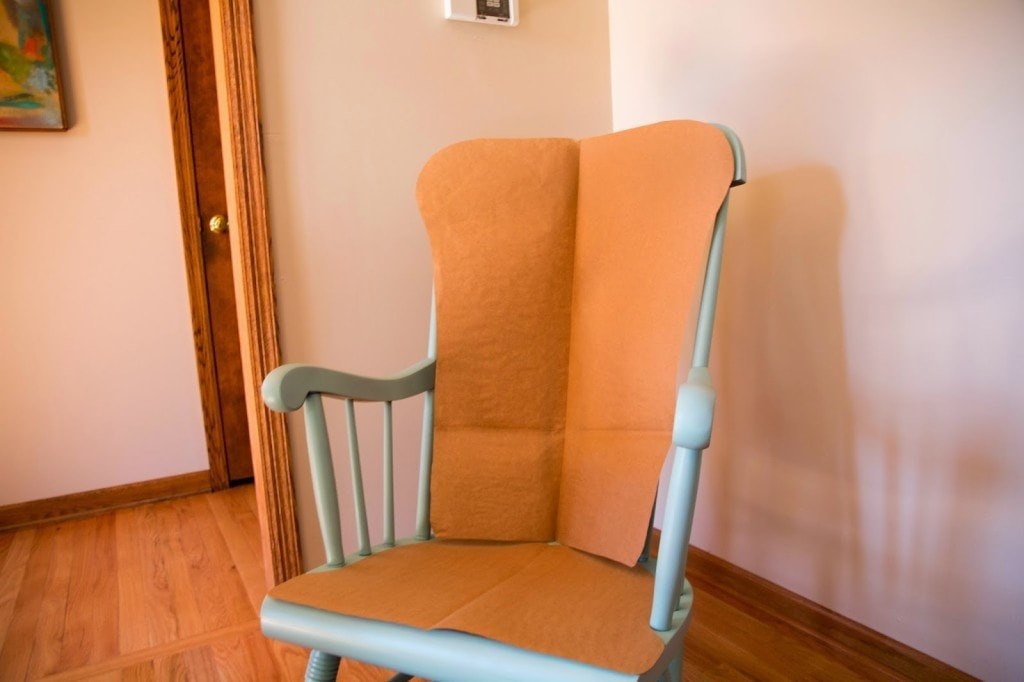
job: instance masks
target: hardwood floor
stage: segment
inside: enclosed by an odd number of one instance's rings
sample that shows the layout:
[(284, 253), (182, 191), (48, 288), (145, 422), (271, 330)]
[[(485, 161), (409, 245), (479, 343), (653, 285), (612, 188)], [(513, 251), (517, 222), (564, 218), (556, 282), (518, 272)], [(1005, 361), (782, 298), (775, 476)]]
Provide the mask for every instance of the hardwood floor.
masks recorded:
[(212, 680), (301, 679), (307, 653), (302, 649), (266, 640), (258, 630), (257, 609), (265, 593), (253, 488), (247, 486), (116, 511), (105, 514), (0, 534), (0, 680), (154, 680), (177, 679)]
[(684, 679), (689, 680), (927, 680), (931, 681), (974, 680), (971, 676), (722, 560), (691, 546), (686, 575), (695, 590), (694, 614), (685, 643)]
[[(265, 639), (260, 632), (256, 612), (265, 592), (252, 485), (0, 534), (0, 680), (302, 680), (307, 651)], [(697, 593), (692, 624), (686, 640), (685, 680), (842, 680), (971, 679), (962, 673), (696, 549), (691, 554), (688, 575)]]

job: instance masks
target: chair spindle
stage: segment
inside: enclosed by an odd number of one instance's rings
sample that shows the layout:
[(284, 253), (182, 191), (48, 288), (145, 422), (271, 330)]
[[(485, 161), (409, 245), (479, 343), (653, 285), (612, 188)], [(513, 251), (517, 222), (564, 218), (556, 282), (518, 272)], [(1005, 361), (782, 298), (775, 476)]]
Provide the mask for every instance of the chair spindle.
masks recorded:
[(388, 546), (395, 546), (394, 501), (393, 448), (392, 407), (392, 401), (384, 401), (383, 463), (383, 512), (384, 516), (383, 523), (383, 543)]
[(359, 547), (359, 554), (365, 556), (371, 554), (364, 492), (354, 406), (354, 401), (349, 398), (345, 398), (347, 417), (349, 450), (352, 479), (353, 498), (356, 516)]
[(314, 483), (314, 493), (328, 565), (333, 566), (345, 566), (337, 492), (332, 458), (321, 394), (311, 392), (304, 401), (304, 415), (312, 476)]

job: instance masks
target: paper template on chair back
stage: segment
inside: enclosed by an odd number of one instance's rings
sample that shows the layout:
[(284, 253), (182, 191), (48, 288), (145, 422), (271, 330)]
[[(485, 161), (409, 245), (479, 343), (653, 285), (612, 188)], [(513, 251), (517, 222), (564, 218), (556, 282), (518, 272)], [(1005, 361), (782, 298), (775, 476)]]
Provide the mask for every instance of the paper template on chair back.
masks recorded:
[(733, 158), (726, 138), (714, 127), (681, 120), (584, 140), (480, 140), (453, 145), (434, 156), (422, 172), (417, 193), (434, 254), (437, 307), (437, 370), (431, 522), (439, 538), (557, 541), (632, 565), (640, 555), (663, 461), (669, 449), (679, 350), (715, 216), (733, 177)]
[[(456, 144), (437, 153), (422, 171), (416, 191), (434, 257), (436, 356), (392, 379), (372, 380), (304, 366), (286, 366), (269, 375), (263, 392), (274, 409), (306, 407), (318, 506), (331, 565), (344, 565), (337, 515), (332, 468), (323, 432), (321, 395), (386, 402), (428, 390), (421, 486), (421, 515), (429, 500), (430, 534), (422, 517), (419, 544), (401, 545), (338, 569), (309, 573), (274, 589), (263, 608), (263, 625), (267, 634), (314, 647), (310, 677), (329, 679), (340, 655), (436, 679), (471, 680), (486, 672), (491, 679), (654, 679), (681, 651), (682, 632), (689, 617), (688, 589), (677, 575), (685, 550), (660, 582), (668, 582), (665, 624), (651, 629), (655, 577), (637, 562), (647, 536), (661, 468), (680, 419), (676, 398), (677, 361), (713, 231), (719, 248), (728, 188), (742, 182), (742, 157), (735, 136), (707, 123), (673, 121), (588, 139), (478, 140)], [(702, 309), (717, 290), (718, 255), (708, 265)], [(676, 444), (699, 462), (700, 448), (677, 430)], [(369, 553), (359, 484), (360, 555)], [(495, 656), (509, 664), (494, 678)]]

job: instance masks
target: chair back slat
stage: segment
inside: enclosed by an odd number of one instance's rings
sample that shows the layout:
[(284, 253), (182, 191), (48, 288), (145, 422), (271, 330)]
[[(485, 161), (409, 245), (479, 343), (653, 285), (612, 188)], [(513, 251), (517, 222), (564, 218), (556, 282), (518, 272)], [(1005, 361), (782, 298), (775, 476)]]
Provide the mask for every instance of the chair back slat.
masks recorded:
[(312, 477), (314, 484), (314, 495), (328, 566), (343, 566), (345, 562), (337, 494), (332, 457), (321, 395), (313, 392), (305, 400), (303, 409)]
[(395, 541), (394, 504), (393, 444), (392, 409), (392, 402), (387, 400), (384, 404), (383, 450), (383, 544), (394, 547)]
[(369, 536), (359, 448), (356, 421), (354, 411), (354, 400), (345, 398), (347, 419), (349, 450), (352, 480), (353, 500), (356, 515), (359, 550), (359, 554), (365, 556), (371, 554), (371, 548)]

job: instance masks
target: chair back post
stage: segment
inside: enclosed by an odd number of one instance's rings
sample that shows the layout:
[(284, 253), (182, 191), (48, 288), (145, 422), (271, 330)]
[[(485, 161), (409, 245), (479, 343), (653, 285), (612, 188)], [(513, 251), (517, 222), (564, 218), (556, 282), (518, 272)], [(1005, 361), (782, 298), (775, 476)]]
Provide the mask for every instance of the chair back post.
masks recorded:
[(669, 488), (666, 499), (663, 527), (659, 548), (658, 561), (655, 570), (655, 585), (650, 624), (653, 629), (661, 631), (672, 629), (672, 613), (678, 608), (682, 587), (694, 512), (702, 458), (702, 450), (676, 447)]
[[(682, 446), (676, 441), (675, 455), (666, 497), (662, 531), (655, 574), (655, 585), (650, 624), (653, 629), (661, 631), (671, 629), (672, 613), (676, 610), (682, 588), (697, 492), (702, 455), (702, 449)], [(708, 380), (706, 368), (710, 352), (711, 333), (713, 328), (728, 202), (728, 194), (722, 204), (715, 221), (700, 307), (689, 382), (695, 378)], [(677, 403), (677, 421), (681, 417)]]
[(727, 193), (717, 214), (709, 250), (709, 255), (699, 310), (691, 363), (691, 368), (707, 368), (710, 354), (713, 328), (716, 310), (726, 223), (729, 199), (729, 194)]
[[(655, 571), (655, 584), (650, 623), (651, 628), (661, 631), (668, 630), (672, 627), (672, 614), (678, 607), (684, 581), (684, 576), (699, 481), (703, 447), (686, 447), (694, 444), (675, 438), (675, 454), (665, 504), (665, 510), (657, 564)], [(710, 437), (710, 417), (713, 412), (713, 394), (707, 369), (709, 360), (721, 270), (729, 197), (727, 191), (715, 219), (699, 310), (690, 373), (686, 383), (705, 387), (710, 397), (706, 439)], [(734, 173), (731, 188), (746, 183), (746, 166), (744, 153), (738, 138), (732, 130), (722, 125), (716, 125), (725, 135), (733, 152)], [(677, 404), (677, 422), (680, 418), (679, 410), (682, 406)]]
[(337, 491), (331, 452), (322, 399), (320, 393), (310, 393), (306, 398), (303, 405), (307, 441), (316, 507), (327, 559), (327, 566), (341, 566), (345, 565)]
[[(428, 540), (430, 536), (430, 480), (432, 461), (434, 409), (434, 389), (425, 390), (424, 402), (419, 480), (416, 519), (416, 533), (415, 537), (419, 540)], [(428, 340), (428, 348), (427, 355), (428, 359), (436, 361), (437, 351), (436, 290), (432, 287), (431, 300), (431, 310)]]

